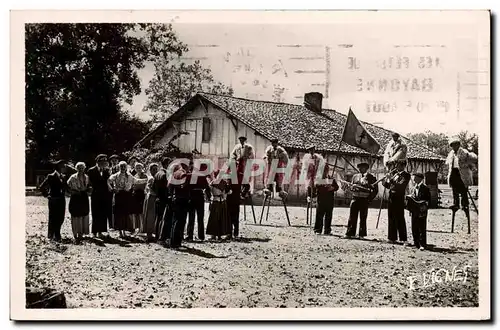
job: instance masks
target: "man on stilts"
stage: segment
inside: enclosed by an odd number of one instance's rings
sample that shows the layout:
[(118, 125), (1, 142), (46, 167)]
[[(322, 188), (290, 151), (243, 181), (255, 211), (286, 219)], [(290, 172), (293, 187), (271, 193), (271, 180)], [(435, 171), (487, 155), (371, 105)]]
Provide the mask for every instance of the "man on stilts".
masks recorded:
[(449, 153), (445, 163), (448, 165), (448, 185), (452, 188), (453, 200), (453, 204), (450, 208), (453, 213), (453, 217), (460, 208), (460, 204), (470, 224), (469, 199), (469, 192), (468, 187), (473, 184), (472, 172), (471, 167), (477, 163), (478, 159), (476, 154), (461, 147), (461, 142), (455, 138), (450, 141), (450, 146), (452, 149)]
[(254, 159), (255, 155), (253, 146), (245, 142), (248, 140), (245, 136), (241, 136), (238, 138), (240, 143), (236, 145), (233, 149), (231, 153), (231, 159), (236, 162), (238, 182), (241, 186), (241, 199), (244, 200), (249, 196), (250, 192), (250, 183), (243, 183), (244, 173), (245, 175), (245, 170), (248, 160)]
[(266, 148), (263, 159), (266, 161), (266, 175), (265, 177), (267, 185), (266, 189), (264, 191), (265, 194), (270, 195), (273, 191), (273, 183), (276, 183), (276, 191), (280, 197), (280, 198), (285, 199), (287, 195), (286, 191), (284, 191), (282, 186), (283, 184), (284, 173), (274, 173), (273, 177), (270, 178), (272, 166), (273, 161), (277, 163), (276, 169), (281, 169), (286, 168), (288, 163), (289, 159), (288, 155), (285, 149), (279, 145), (279, 140), (275, 138), (271, 140), (271, 145)]

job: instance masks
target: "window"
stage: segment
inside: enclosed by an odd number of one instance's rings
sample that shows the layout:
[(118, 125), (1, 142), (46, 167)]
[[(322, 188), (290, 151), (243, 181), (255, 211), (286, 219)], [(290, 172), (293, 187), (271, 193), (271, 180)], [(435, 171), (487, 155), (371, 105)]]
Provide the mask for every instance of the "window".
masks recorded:
[(211, 119), (207, 117), (205, 117), (203, 118), (202, 127), (202, 143), (207, 143), (210, 141), (211, 125)]

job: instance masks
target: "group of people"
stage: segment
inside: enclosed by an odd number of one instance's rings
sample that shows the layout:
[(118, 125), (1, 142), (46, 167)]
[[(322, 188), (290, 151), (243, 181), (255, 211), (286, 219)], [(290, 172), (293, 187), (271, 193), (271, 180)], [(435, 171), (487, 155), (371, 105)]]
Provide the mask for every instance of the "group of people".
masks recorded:
[[(368, 207), (371, 202), (378, 193), (377, 182), (382, 182), (383, 189), (388, 191), (388, 240), (393, 243), (400, 240), (405, 246), (409, 245), (405, 217), (405, 208), (409, 210), (411, 215), (411, 226), (414, 245), (417, 249), (424, 250), (427, 246), (427, 217), (431, 199), (430, 189), (424, 182), (425, 177), (423, 173), (416, 172), (412, 174), (406, 171), (407, 163), (407, 154), (408, 148), (398, 133), (393, 133), (392, 140), (387, 146), (384, 153), (384, 164), (387, 169), (387, 174), (381, 180), (376, 180), (375, 176), (368, 172), (370, 166), (367, 162), (358, 164), (359, 173), (354, 175), (349, 187), (343, 183), (343, 189), (351, 189), (353, 197), (350, 206), (350, 212), (346, 237), (352, 237), (356, 235), (357, 224), (359, 215), (359, 238), (367, 237), (366, 223)], [(467, 217), (469, 217), (468, 187), (472, 184), (472, 173), (471, 166), (477, 162), (477, 155), (462, 148), (459, 139), (452, 139), (449, 145), (452, 149), (449, 153), (446, 162), (448, 166), (448, 182), (452, 189), (454, 204), (450, 207), (455, 213), (460, 207), (460, 201)], [(413, 186), (408, 195), (408, 186), (412, 179)]]
[[(65, 191), (70, 193), (69, 211), (71, 215), (72, 231), (77, 243), (85, 235), (89, 235), (89, 214), (92, 213), (92, 235), (102, 238), (109, 228), (117, 230), (122, 238), (130, 234), (145, 233), (148, 241), (153, 241), (178, 249), (184, 239), (190, 241), (194, 239), (195, 218), (197, 225), (197, 238), (201, 241), (205, 240), (205, 233), (215, 240), (239, 238), (239, 206), (250, 194), (250, 184), (243, 181), (246, 166), (249, 160), (255, 157), (254, 149), (243, 135), (231, 152), (230, 159), (236, 162), (237, 174), (235, 183), (230, 179), (220, 177), (220, 170), (191, 179), (194, 171), (205, 174), (207, 164), (195, 165), (194, 160), (201, 156), (197, 149), (193, 150), (189, 165), (181, 163), (171, 167), (173, 159), (164, 157), (160, 164), (150, 163), (147, 170), (134, 156), (128, 162), (120, 161), (118, 155), (107, 156), (103, 154), (96, 156), (96, 164), (87, 171), (84, 162), (76, 163), (76, 172), (66, 179), (64, 160), (55, 161), (56, 170), (47, 176), (41, 187), (45, 196), (49, 197), (49, 216), (48, 235), (50, 239), (61, 240), (60, 230), (65, 214)], [(407, 147), (398, 133), (394, 133), (384, 152), (384, 164), (387, 169), (387, 175), (378, 181), (369, 171), (371, 164), (364, 162), (357, 164), (358, 171), (349, 182), (341, 180), (339, 185), (323, 156), (319, 155), (313, 145), (307, 150), (308, 168), (307, 201), (316, 200), (317, 204), (314, 233), (330, 235), (333, 212), (335, 192), (341, 188), (352, 193), (346, 237), (356, 237), (359, 216), (359, 238), (367, 237), (366, 223), (369, 205), (377, 195), (379, 181), (388, 193), (388, 239), (392, 242), (400, 241), (408, 246), (405, 209), (410, 209), (412, 231), (415, 248), (426, 249), (427, 212), (431, 199), (430, 190), (424, 183), (424, 173), (407, 173)], [(454, 204), (451, 208), (455, 213), (461, 204), (468, 217), (468, 186), (472, 184), (471, 164), (477, 161), (477, 155), (460, 147), (460, 142), (455, 139), (449, 143), (452, 149), (447, 159), (449, 170), (449, 183), (453, 191)], [(264, 152), (264, 158), (267, 162), (266, 179), (273, 161), (278, 161), (278, 167), (287, 167), (289, 160), (286, 150), (279, 145), (278, 139), (273, 139)], [(269, 180), (263, 192), (267, 195), (277, 193), (285, 201), (287, 194), (283, 187), (283, 173), (279, 173)], [(205, 231), (205, 201), (210, 203), (208, 220)], [(411, 193), (407, 195), (407, 188), (411, 179), (414, 183)], [(180, 184), (172, 184), (172, 179), (184, 181)], [(315, 182), (318, 177), (331, 180)], [(322, 168), (322, 175), (317, 175)]]
[[(75, 243), (79, 243), (85, 235), (90, 235), (90, 227), (94, 237), (103, 238), (108, 229), (118, 230), (120, 238), (141, 233), (146, 234), (148, 242), (154, 241), (175, 248), (180, 248), (183, 239), (190, 241), (194, 239), (195, 218), (197, 223), (197, 238), (201, 241), (205, 240), (205, 201), (209, 201), (209, 216), (206, 228), (206, 234), (215, 240), (239, 238), (239, 214), (241, 201), (249, 196), (249, 184), (241, 184), (243, 171), (238, 171), (238, 182), (233, 182), (229, 179), (219, 179), (219, 170), (207, 175), (197, 177), (194, 183), (191, 182), (193, 171), (204, 172), (206, 164), (200, 164), (200, 168), (196, 169), (194, 160), (201, 155), (197, 150), (193, 150), (189, 166), (181, 162), (171, 168), (174, 159), (166, 157), (159, 163), (149, 163), (148, 172), (136, 157), (131, 157), (128, 162), (120, 161), (118, 155), (113, 155), (108, 159), (107, 155), (101, 154), (96, 157), (96, 165), (87, 170), (84, 162), (78, 162), (75, 167), (76, 172), (67, 178), (67, 163), (63, 160), (54, 161), (55, 170), (47, 176), (40, 186), (41, 192), (49, 199), (49, 214), (48, 237), (57, 241), (61, 240), (61, 227), (64, 221), (66, 205), (65, 194), (70, 194), (69, 210)], [(245, 169), (241, 164), (253, 154), (253, 147), (245, 145), (246, 137), (239, 137), (240, 143), (234, 148), (233, 159), (237, 161), (238, 169)], [(185, 181), (181, 184), (171, 184), (171, 178)], [(92, 225), (90, 226), (90, 214), (92, 214)], [(183, 237), (186, 230), (187, 236)]]

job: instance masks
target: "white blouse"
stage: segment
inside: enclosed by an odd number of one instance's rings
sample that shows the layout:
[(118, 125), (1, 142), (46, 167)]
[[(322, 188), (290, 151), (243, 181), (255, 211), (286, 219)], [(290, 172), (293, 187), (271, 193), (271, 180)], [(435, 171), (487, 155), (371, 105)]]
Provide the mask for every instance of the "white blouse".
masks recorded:
[(89, 179), (87, 175), (86, 174), (80, 175), (77, 173), (73, 173), (75, 174), (71, 175), (67, 182), (69, 188), (74, 191), (79, 191), (79, 192), (88, 190), (87, 189), (89, 184)]
[(126, 191), (130, 191), (134, 184), (146, 184), (149, 178), (140, 179), (136, 178), (131, 174), (127, 172), (125, 173), (118, 172), (118, 173), (113, 174), (109, 177), (108, 181), (108, 185), (110, 190), (115, 189), (119, 191), (121, 190)]

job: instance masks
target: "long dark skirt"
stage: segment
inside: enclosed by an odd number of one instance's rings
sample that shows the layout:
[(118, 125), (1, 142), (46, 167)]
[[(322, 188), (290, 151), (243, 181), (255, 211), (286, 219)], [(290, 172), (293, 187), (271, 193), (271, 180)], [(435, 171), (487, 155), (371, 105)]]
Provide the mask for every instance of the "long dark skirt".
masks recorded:
[(134, 231), (134, 228), (132, 218), (130, 217), (131, 213), (131, 207), (133, 199), (131, 191), (118, 191), (114, 196), (113, 215), (114, 213), (114, 225), (115, 229), (120, 230)]
[(112, 216), (112, 199), (111, 195), (102, 192), (96, 193), (94, 192), (91, 197), (92, 228), (92, 233), (97, 234), (95, 233), (107, 232), (108, 222)]
[(155, 233), (156, 209), (156, 196), (153, 194), (148, 194), (144, 200), (143, 215), (141, 227), (140, 229), (142, 233), (152, 234)]
[(81, 217), (89, 215), (90, 209), (89, 202), (89, 198), (86, 192), (77, 192), (79, 193), (75, 193), (71, 194), (71, 195), (68, 208), (70, 213), (72, 217)]
[(134, 190), (132, 193), (131, 210), (131, 214), (136, 215), (142, 215), (144, 206), (145, 194), (144, 190), (138, 189), (139, 190)]
[(213, 201), (210, 206), (210, 213), (207, 225), (207, 235), (215, 236), (219, 236), (230, 235), (232, 230), (232, 225), (228, 215), (228, 213), (226, 201)]

